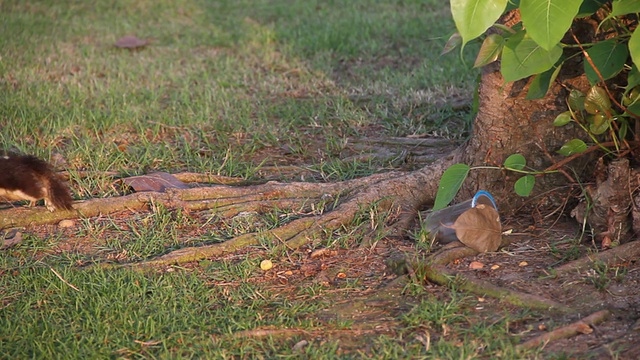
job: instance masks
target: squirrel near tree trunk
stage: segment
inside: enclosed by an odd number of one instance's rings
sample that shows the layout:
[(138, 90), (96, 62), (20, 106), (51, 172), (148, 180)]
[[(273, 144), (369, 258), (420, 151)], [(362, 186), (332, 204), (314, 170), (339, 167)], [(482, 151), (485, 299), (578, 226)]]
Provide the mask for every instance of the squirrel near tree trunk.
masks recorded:
[(34, 156), (26, 155), (20, 155), (12, 153), (0, 153), (0, 201), (17, 201), (26, 200), (30, 201), (30, 206), (34, 206), (37, 200), (43, 199), (46, 207), (49, 211), (60, 210), (71, 210), (73, 201), (66, 184), (58, 176), (48, 163)]

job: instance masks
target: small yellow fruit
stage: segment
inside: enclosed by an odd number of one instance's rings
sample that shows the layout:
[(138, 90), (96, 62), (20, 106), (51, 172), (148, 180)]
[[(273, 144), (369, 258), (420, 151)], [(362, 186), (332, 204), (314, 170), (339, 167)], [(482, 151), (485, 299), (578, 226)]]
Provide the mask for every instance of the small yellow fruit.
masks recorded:
[(260, 264), (260, 268), (265, 271), (266, 271), (272, 268), (273, 266), (273, 264), (271, 260), (263, 260)]

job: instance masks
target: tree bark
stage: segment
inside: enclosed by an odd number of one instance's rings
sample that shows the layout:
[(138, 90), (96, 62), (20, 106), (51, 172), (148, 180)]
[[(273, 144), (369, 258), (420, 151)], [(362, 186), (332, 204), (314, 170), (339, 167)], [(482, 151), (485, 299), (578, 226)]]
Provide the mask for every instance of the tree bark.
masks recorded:
[[(507, 157), (517, 153), (525, 156), (528, 168), (541, 171), (562, 160), (554, 154), (567, 140), (585, 135), (569, 125), (560, 129), (553, 126), (553, 121), (558, 114), (567, 110), (566, 101), (569, 92), (556, 83), (544, 98), (536, 100), (526, 100), (525, 96), (531, 79), (505, 84), (500, 72), (498, 63), (483, 68), (482, 80), (479, 89), (480, 107), (474, 122), (473, 136), (464, 146), (456, 161), (473, 166), (501, 166)], [(483, 189), (492, 193), (496, 199), (501, 213), (507, 215), (522, 207), (529, 199), (515, 195), (513, 186), (516, 180), (523, 175), (507, 171), (500, 171), (493, 169), (478, 169), (470, 172), (466, 185), (461, 190), (460, 195), (461, 199), (468, 199), (478, 190)], [(537, 177), (532, 197), (542, 194), (567, 184), (567, 177), (559, 172)], [(588, 83), (584, 77), (569, 78), (564, 74), (560, 74), (559, 80), (584, 91), (588, 88)], [(535, 205), (542, 205), (552, 207), (561, 203), (553, 195), (535, 199)], [(585, 161), (576, 161), (574, 165), (578, 173), (583, 173)]]

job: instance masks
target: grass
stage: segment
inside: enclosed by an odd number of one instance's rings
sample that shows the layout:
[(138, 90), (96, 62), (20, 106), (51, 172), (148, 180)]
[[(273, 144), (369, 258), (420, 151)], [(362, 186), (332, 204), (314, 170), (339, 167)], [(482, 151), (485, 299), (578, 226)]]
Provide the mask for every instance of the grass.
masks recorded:
[[(200, 169), (225, 175), (253, 177), (258, 152), (289, 146), (300, 149), (307, 143), (304, 139), (317, 138), (321, 154), (306, 154), (331, 179), (367, 174), (356, 165), (335, 165), (347, 137), (362, 135), (370, 125), (382, 124), (394, 135), (408, 135), (431, 125), (407, 125), (421, 119), (424, 108), (409, 114), (410, 107), (430, 105), (429, 101), (446, 97), (448, 92), (469, 93), (475, 79), (458, 61), (442, 61), (436, 56), (452, 26), (446, 17), (431, 29), (424, 24), (447, 15), (447, 7), (426, 3), (407, 3), (403, 5), (381, 2), (340, 2), (317, 7), (300, 1), (223, 2), (214, 4), (187, 0), (174, 2), (116, 2), (104, 10), (77, 2), (64, 6), (42, 2), (28, 6), (15, 1), (2, 3), (9, 22), (5, 23), (2, 47), (9, 50), (2, 63), (4, 98), (0, 106), (4, 125), (0, 143), (47, 158), (60, 152), (72, 168), (90, 168), (97, 170), (117, 170), (126, 175), (142, 173), (150, 169), (170, 171)], [(140, 51), (117, 50), (110, 45), (120, 36), (131, 33), (152, 39), (152, 46)], [(353, 97), (366, 97), (366, 104), (351, 101)]]
[[(45, 158), (70, 171), (73, 196), (78, 200), (122, 195), (123, 191), (102, 171), (115, 171), (123, 177), (157, 171), (190, 171), (257, 179), (262, 166), (299, 164), (318, 174), (312, 181), (346, 180), (394, 168), (389, 160), (354, 157), (353, 138), (401, 136), (448, 131), (453, 137), (464, 133), (466, 112), (447, 107), (447, 100), (471, 95), (477, 76), (453, 56), (443, 59), (437, 56), (453, 28), (447, 7), (437, 1), (339, 1), (317, 2), (289, 0), (221, 1), (185, 0), (118, 0), (90, 4), (84, 1), (3, 1), (0, 46), (0, 149), (15, 149)], [(129, 212), (83, 220), (66, 229), (45, 226), (25, 231), (23, 241), (0, 255), (0, 346), (3, 358), (252, 358), (423, 357), (462, 358), (500, 354), (517, 359), (504, 320), (494, 323), (468, 322), (469, 300), (457, 298), (442, 303), (426, 291), (402, 299), (404, 311), (389, 316), (399, 327), (387, 335), (358, 336), (358, 324), (348, 314), (332, 317), (335, 302), (353, 300), (353, 294), (366, 294), (382, 284), (382, 269), (360, 270), (363, 260), (348, 258), (331, 268), (329, 281), (317, 281), (313, 278), (335, 259), (314, 259), (307, 271), (296, 267), (296, 261), (309, 261), (306, 253), (289, 251), (278, 244), (265, 243), (240, 253), (187, 266), (143, 272), (107, 269), (92, 265), (106, 260), (131, 261), (153, 257), (185, 245), (223, 241), (243, 233), (267, 229), (293, 220), (301, 209), (277, 209), (272, 212), (221, 219), (211, 213), (188, 213), (156, 206), (146, 212)], [(380, 225), (392, 214), (378, 212), (374, 204), (343, 230), (317, 242), (344, 255), (361, 244), (367, 232), (377, 241), (386, 235)], [(450, 324), (454, 336), (439, 336), (434, 350), (427, 349), (414, 335), (427, 325), (433, 334), (441, 333), (443, 324)], [(149, 39), (151, 45), (136, 51), (113, 48), (112, 43), (127, 33)], [(313, 335), (267, 336), (237, 336), (243, 331), (257, 329), (302, 329)], [(275, 271), (263, 272), (258, 268), (262, 258), (273, 258)], [(303, 338), (311, 343), (299, 353), (291, 348)], [(315, 212), (330, 210), (338, 201), (330, 198)], [(88, 177), (79, 173), (85, 170), (95, 171)], [(472, 44), (465, 55), (469, 64)], [(381, 322), (374, 316), (368, 323)]]

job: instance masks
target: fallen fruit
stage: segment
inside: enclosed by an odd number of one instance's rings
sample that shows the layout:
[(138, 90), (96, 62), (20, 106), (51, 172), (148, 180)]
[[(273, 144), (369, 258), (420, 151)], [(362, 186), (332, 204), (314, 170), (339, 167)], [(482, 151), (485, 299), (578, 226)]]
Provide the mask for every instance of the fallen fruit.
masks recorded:
[(265, 271), (266, 271), (272, 268), (273, 266), (273, 264), (271, 260), (263, 260), (260, 264), (260, 268)]

